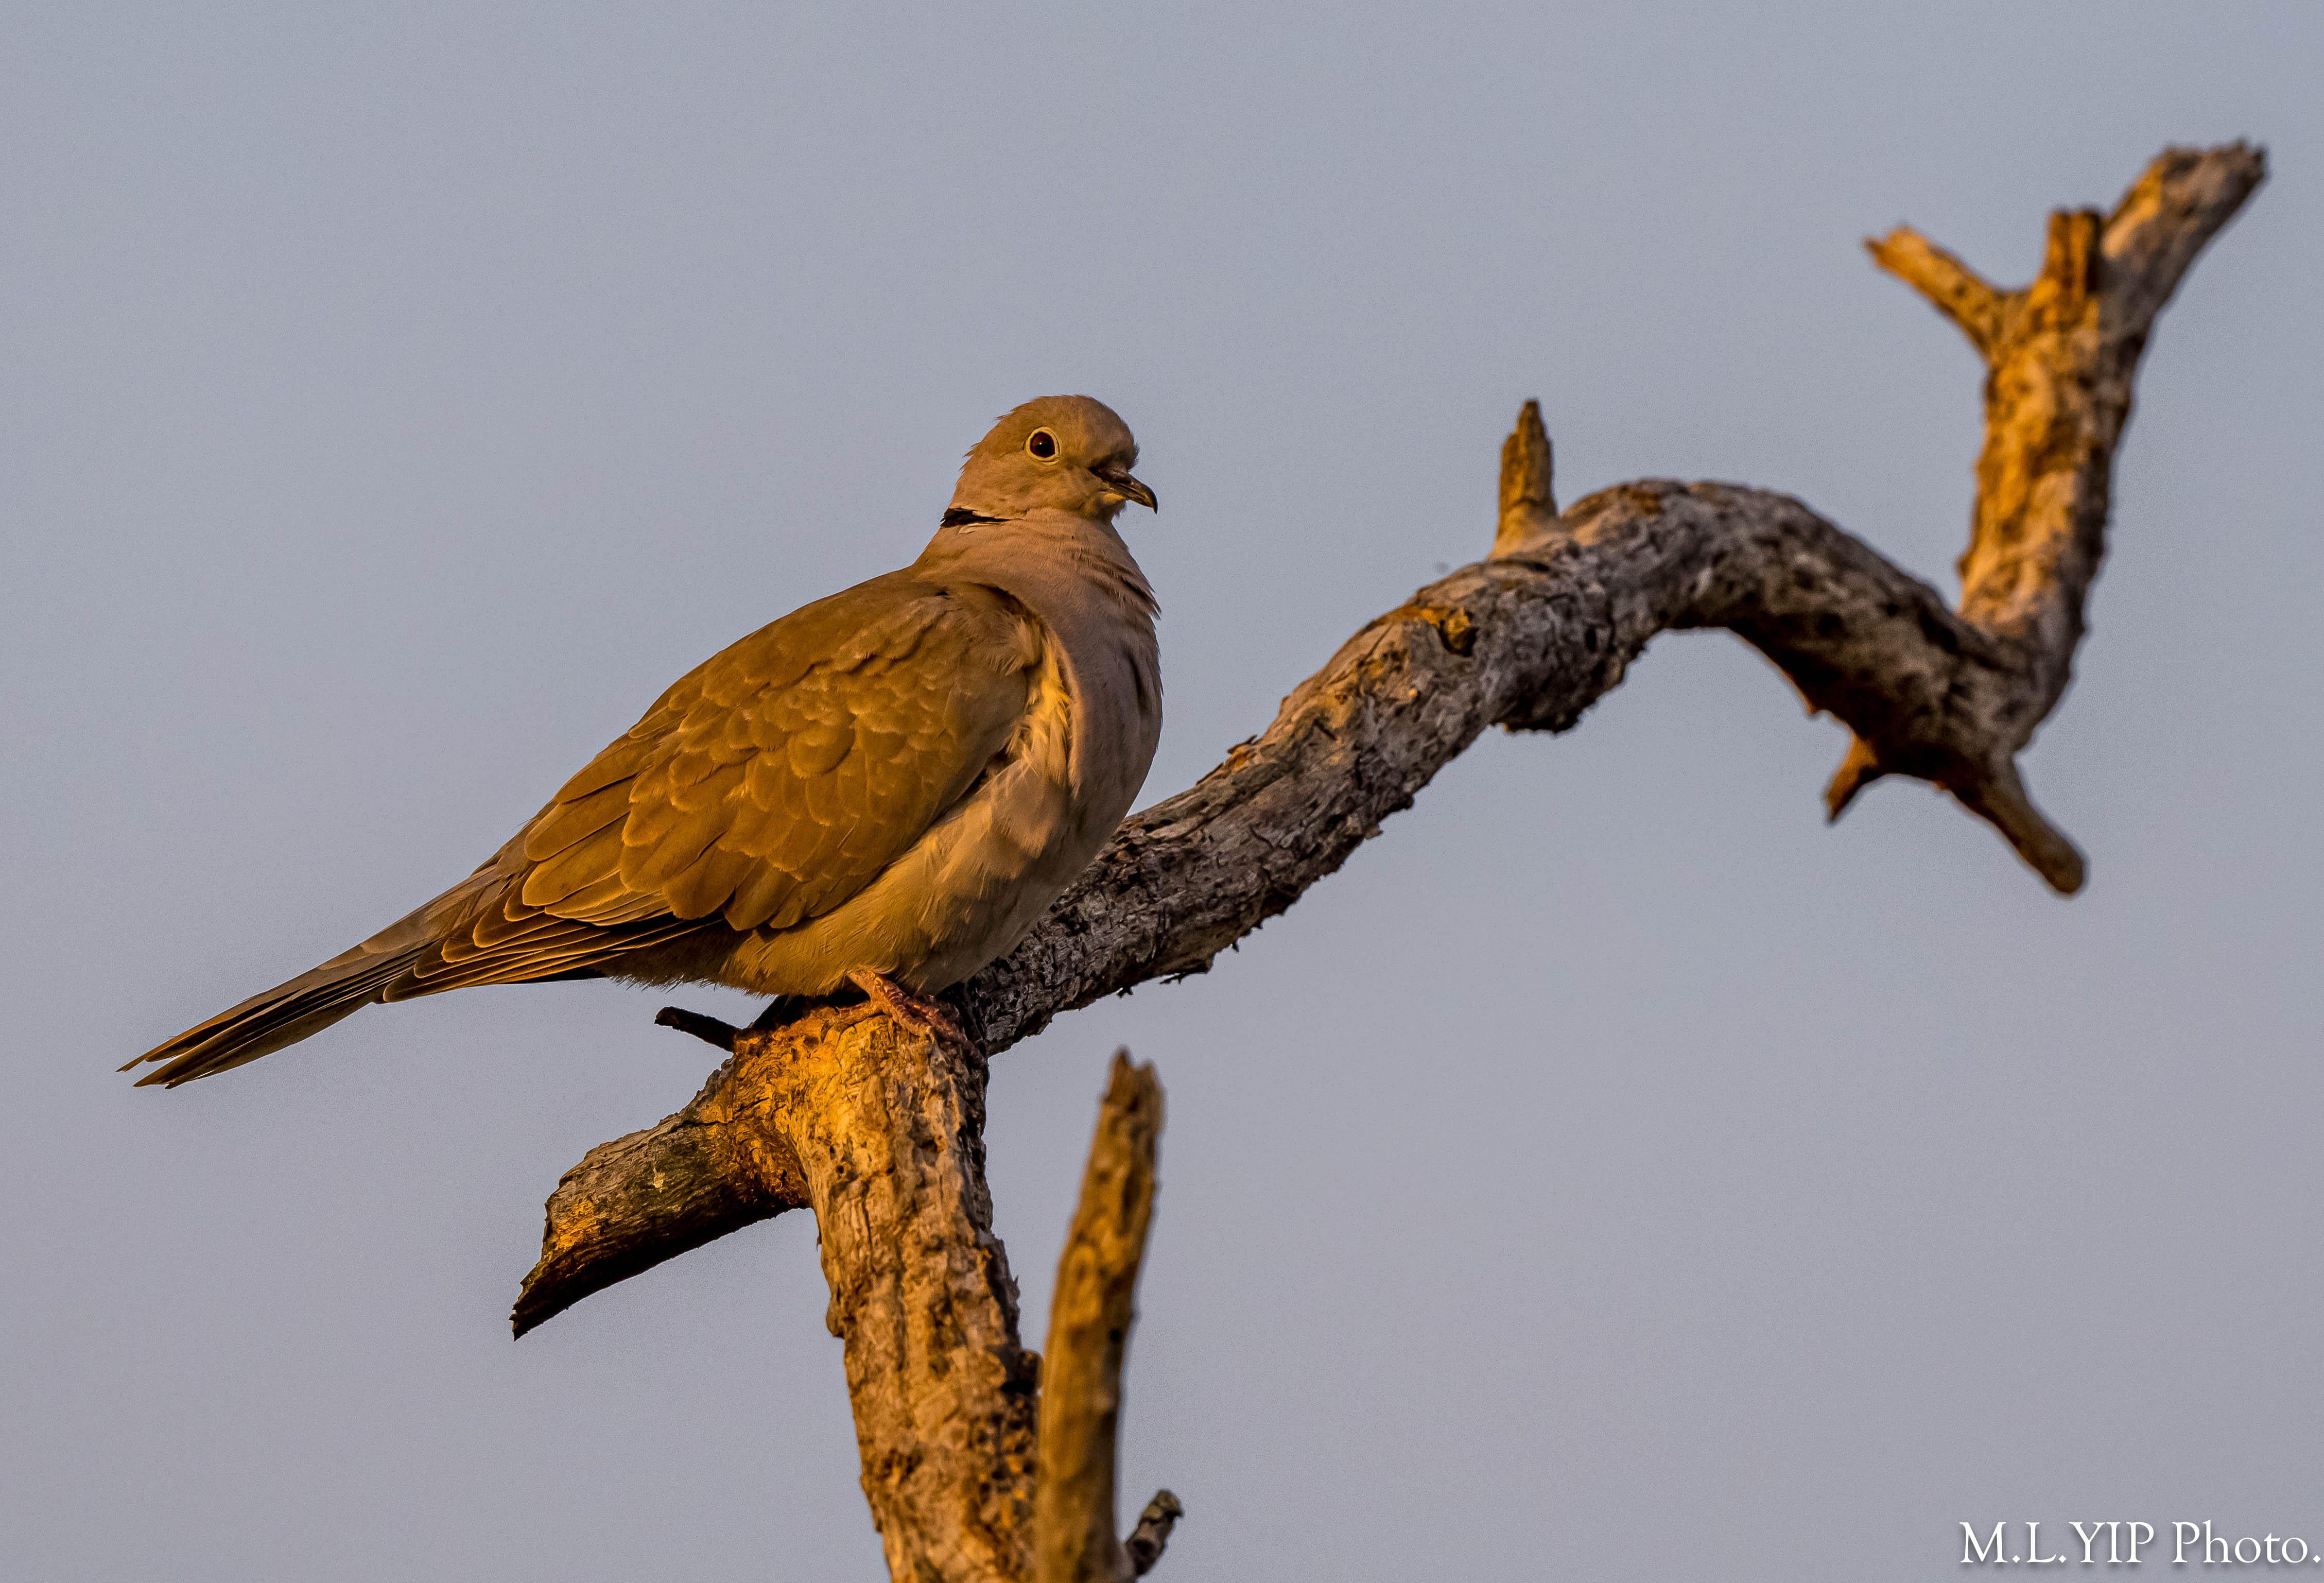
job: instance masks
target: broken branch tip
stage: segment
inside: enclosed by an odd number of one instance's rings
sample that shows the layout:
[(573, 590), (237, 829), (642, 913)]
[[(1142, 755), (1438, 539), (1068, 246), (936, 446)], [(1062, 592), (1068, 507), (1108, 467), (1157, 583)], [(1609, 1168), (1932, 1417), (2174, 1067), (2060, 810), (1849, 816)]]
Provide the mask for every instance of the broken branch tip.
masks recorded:
[(1523, 404), (1517, 423), (1502, 446), (1499, 498), (1499, 519), (1493, 553), (1504, 553), (1523, 541), (1552, 527), (1559, 516), (1554, 497), (1554, 455), (1537, 399), (1529, 399)]
[(1848, 754), (1835, 772), (1824, 792), (1827, 825), (1836, 823), (1856, 797), (1867, 787), (1888, 773), (1879, 763), (1876, 754), (1860, 737), (1852, 737)]
[(1143, 1510), (1133, 1531), (1123, 1545), (1136, 1575), (1144, 1576), (1159, 1559), (1176, 1521), (1185, 1515), (1185, 1508), (1177, 1497), (1167, 1488), (1158, 1491)]

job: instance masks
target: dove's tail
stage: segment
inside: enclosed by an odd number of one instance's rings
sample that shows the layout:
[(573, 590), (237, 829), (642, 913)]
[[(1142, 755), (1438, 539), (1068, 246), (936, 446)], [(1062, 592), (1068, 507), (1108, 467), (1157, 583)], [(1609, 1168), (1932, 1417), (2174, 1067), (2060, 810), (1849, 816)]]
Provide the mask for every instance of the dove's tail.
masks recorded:
[(632, 903), (652, 903), (602, 922), (548, 914), (521, 904), (512, 893), (514, 879), (501, 859), (493, 859), (460, 884), (361, 944), (308, 972), (200, 1023), (119, 1069), (162, 1063), (138, 1085), (176, 1085), (247, 1063), (309, 1037), (370, 1004), (413, 997), (478, 984), (549, 981), (602, 977), (604, 963), (704, 929), (703, 921), (670, 918), (655, 897), (628, 897)]
[(368, 941), (290, 980), (201, 1023), (122, 1067), (124, 1071), (146, 1063), (164, 1063), (138, 1084), (174, 1086), (249, 1062), (304, 1039), (382, 999), (385, 986), (406, 972), (431, 942), (432, 931), (411, 927), (425, 921), (425, 908)]
[[(366, 974), (359, 971), (345, 978), (331, 977), (336, 970), (327, 965), (248, 1001), (178, 1036), (124, 1066), (124, 1071), (147, 1062), (166, 1062), (161, 1069), (140, 1078), (139, 1086), (173, 1086), (244, 1064), (309, 1037), (381, 997)], [(384, 965), (389, 977), (401, 970), (404, 963)]]
[(142, 1078), (138, 1086), (179, 1084), (240, 1066), (308, 1038), (369, 1004), (386, 999), (390, 986), (405, 977), (439, 941), (447, 921), (493, 878), (489, 864), (468, 879), (348, 951), (200, 1023), (121, 1067), (124, 1072), (147, 1063), (162, 1063), (160, 1069)]

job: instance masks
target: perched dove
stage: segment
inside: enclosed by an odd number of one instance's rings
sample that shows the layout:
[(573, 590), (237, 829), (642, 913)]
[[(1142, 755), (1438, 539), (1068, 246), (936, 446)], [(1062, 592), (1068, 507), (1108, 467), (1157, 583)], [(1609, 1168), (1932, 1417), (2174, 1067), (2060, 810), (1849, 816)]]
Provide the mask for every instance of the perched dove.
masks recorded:
[(969, 454), (941, 527), (915, 563), (797, 610), (733, 645), (685, 676), (470, 877), (350, 951), (193, 1028), (129, 1064), (165, 1062), (142, 1082), (174, 1085), (245, 1063), (315, 1033), (363, 1006), (473, 985), (605, 976), (650, 983), (712, 981), (769, 995), (826, 996), (849, 982), (906, 1008), (972, 974), (1013, 945), (1114, 832), (1147, 773), (1159, 733), (1160, 691), (1153, 594), (1111, 522), (1127, 501), (1155, 507), (1154, 494), (1130, 474), (1137, 445), (1120, 417), (1094, 399), (1042, 397), (1011, 411)]

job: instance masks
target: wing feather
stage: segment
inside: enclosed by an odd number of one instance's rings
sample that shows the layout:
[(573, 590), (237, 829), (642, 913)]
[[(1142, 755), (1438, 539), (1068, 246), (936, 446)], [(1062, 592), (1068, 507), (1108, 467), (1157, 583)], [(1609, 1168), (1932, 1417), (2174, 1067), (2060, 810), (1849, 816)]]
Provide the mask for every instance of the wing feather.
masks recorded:
[(634, 890), (659, 892), (719, 841), (731, 822), (732, 815), (723, 797), (690, 810), (678, 804), (634, 811), (623, 830), (620, 873), (623, 883)]
[(770, 921), (797, 888), (795, 877), (761, 861), (752, 864), (749, 873), (740, 881), (723, 914), (729, 926), (739, 930), (751, 930)]
[(552, 807), (576, 801), (609, 786), (633, 777), (652, 752), (661, 734), (656, 717), (663, 711), (659, 705), (636, 727), (604, 749), (561, 788)]
[(546, 909), (612, 875), (618, 875), (623, 847), (624, 825), (618, 823), (606, 826), (581, 842), (525, 873), (517, 893), (527, 906)]
[(660, 893), (673, 916), (689, 921), (703, 918), (724, 909), (741, 884), (751, 877), (760, 865), (745, 853), (713, 845), (690, 866), (660, 886)]
[(626, 778), (596, 789), (572, 801), (557, 802), (525, 832), (524, 855), (536, 861), (547, 860), (627, 816), (630, 798), (630, 784)]
[(663, 938), (654, 920), (689, 924), (718, 915), (727, 929), (788, 928), (844, 903), (916, 842), (971, 786), (1008, 741), (1026, 708), (1041, 642), (1029, 616), (991, 589), (931, 586), (905, 572), (881, 579), (800, 610), (733, 646), (675, 685), (632, 731), (608, 746), (529, 826), (500, 904), (473, 912), (447, 931), (463, 940), (415, 969), (414, 986), (488, 981), (476, 974), (526, 977), (574, 964), (594, 937), (611, 958)]

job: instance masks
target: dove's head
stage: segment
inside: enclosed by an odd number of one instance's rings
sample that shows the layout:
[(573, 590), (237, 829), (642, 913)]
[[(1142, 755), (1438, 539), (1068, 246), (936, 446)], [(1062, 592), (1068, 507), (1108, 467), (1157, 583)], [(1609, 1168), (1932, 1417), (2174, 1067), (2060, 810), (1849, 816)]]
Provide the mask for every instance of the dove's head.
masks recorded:
[(978, 519), (1011, 520), (1044, 508), (1060, 510), (1109, 523), (1128, 501), (1157, 508), (1155, 494), (1130, 473), (1139, 449), (1127, 425), (1106, 405), (1084, 395), (1039, 397), (1010, 412), (968, 455), (945, 520), (949, 524)]

